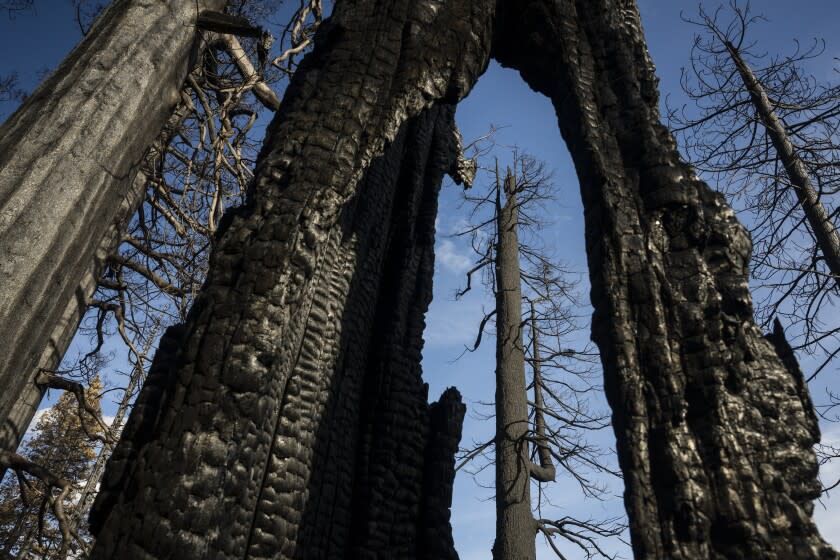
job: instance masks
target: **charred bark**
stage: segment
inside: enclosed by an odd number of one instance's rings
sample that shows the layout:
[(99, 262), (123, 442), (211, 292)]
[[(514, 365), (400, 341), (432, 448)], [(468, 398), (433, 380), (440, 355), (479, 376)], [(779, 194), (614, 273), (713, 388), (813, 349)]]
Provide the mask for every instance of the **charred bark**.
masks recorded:
[(178, 99), (196, 37), (195, 21), (199, 10), (224, 7), (224, 0), (151, 2), (116, 1), (53, 74), (34, 92), (0, 129), (0, 336), (4, 349), (0, 358), (0, 449), (15, 450), (42, 397), (34, 379), (40, 369), (55, 370), (83, 315), (106, 256), (116, 247), (120, 233), (142, 199), (145, 179), (137, 174), (145, 153), (167, 121)]
[(747, 282), (750, 239), (720, 195), (709, 189), (680, 158), (672, 137), (659, 121), (657, 83), (643, 39), (636, 5), (626, 0), (500, 2), (493, 54), (503, 64), (518, 69), (531, 87), (551, 98), (580, 179), (586, 222), (586, 238), (594, 313), (591, 335), (600, 348), (621, 467), (625, 474), (625, 501), (630, 520), (634, 552), (637, 558), (683, 559), (716, 558), (837, 558), (837, 554), (822, 540), (811, 518), (814, 498), (820, 495), (813, 447), (819, 431), (800, 390), (800, 380), (787, 369), (754, 324)]
[[(268, 135), (248, 204), (223, 220), (207, 283), (185, 325), (167, 332), (136, 407), (108, 469), (92, 517), (96, 558), (215, 558), (454, 557), (446, 512), (451, 495), (452, 457), (463, 411), (453, 392), (429, 408), (419, 370), (423, 313), (429, 301), (436, 193), (442, 173), (453, 164), (452, 109), (486, 66), (495, 1), (484, 0), (432, 3), (362, 0), (339, 4), (295, 78)], [(819, 489), (812, 446), (818, 433), (800, 377), (783, 363), (753, 323), (746, 281), (750, 241), (727, 205), (681, 162), (671, 137), (658, 121), (656, 83), (635, 7), (629, 0), (502, 1), (493, 51), (502, 63), (518, 68), (530, 85), (552, 98), (581, 180), (594, 306), (593, 337), (601, 349), (607, 393), (613, 412), (635, 553), (639, 558), (836, 558), (809, 519)], [(83, 203), (84, 234), (98, 240), (111, 220), (88, 212), (105, 190), (58, 205), (41, 200), (47, 193), (31, 190), (21, 199), (1, 182), (5, 208), (62, 208), (59, 224)], [(79, 152), (127, 181), (136, 162), (121, 135), (117, 152), (104, 152), (102, 135), (93, 134), (101, 159)], [(36, 165), (37, 159), (10, 159), (6, 150), (0, 162), (19, 176), (27, 169), (71, 175), (68, 158)], [(25, 298), (43, 299), (47, 285), (72, 270), (39, 263), (46, 278), (26, 287)], [(48, 121), (22, 110), (9, 127), (44, 137)], [(13, 243), (3, 254), (3, 274), (23, 270), (20, 237), (6, 237)], [(0, 335), (12, 349), (31, 348), (6, 322)], [(52, 256), (81, 262), (78, 246), (68, 242)], [(68, 114), (57, 108), (48, 124), (66, 123)], [(86, 136), (64, 130), (67, 137), (90, 149)], [(19, 314), (30, 305), (16, 296), (11, 307)], [(63, 83), (54, 76), (36, 100)], [(73, 117), (93, 113), (81, 104), (70, 110)], [(14, 396), (27, 381), (9, 377)], [(70, 56), (70, 65), (83, 60), (84, 48)], [(50, 329), (61, 313), (43, 321)], [(35, 246), (52, 246), (45, 235)], [(146, 35), (129, 44), (149, 44)]]
[(108, 468), (90, 520), (98, 542), (93, 557), (268, 558), (330, 558), (353, 557), (422, 558), (455, 557), (447, 521), (440, 514), (450, 501), (455, 449), (464, 409), (451, 392), (429, 411), (419, 368), (424, 313), (430, 298), (436, 194), (443, 174), (455, 161), (452, 103), (464, 96), (487, 65), (493, 5), (485, 0), (427, 5), (408, 1), (339, 3), (330, 21), (320, 27), (314, 52), (303, 61), (269, 130), (247, 205), (224, 218), (206, 284), (185, 325), (165, 335), (145, 386)]

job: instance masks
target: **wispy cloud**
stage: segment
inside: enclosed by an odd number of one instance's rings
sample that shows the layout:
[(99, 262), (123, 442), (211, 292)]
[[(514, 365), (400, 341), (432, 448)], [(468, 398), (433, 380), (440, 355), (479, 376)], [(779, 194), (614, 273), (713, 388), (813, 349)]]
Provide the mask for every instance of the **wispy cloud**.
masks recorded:
[(460, 348), (466, 345), (472, 346), (475, 340), (480, 322), (484, 314), (481, 302), (478, 298), (466, 298), (460, 301), (442, 300), (433, 301), (426, 319), (427, 327), (424, 334), (427, 347), (434, 349), (455, 348)]
[(450, 239), (444, 238), (437, 243), (436, 248), (436, 258), (438, 263), (447, 271), (454, 274), (462, 274), (468, 270), (472, 265), (472, 258), (465, 252), (460, 251), (456, 244)]

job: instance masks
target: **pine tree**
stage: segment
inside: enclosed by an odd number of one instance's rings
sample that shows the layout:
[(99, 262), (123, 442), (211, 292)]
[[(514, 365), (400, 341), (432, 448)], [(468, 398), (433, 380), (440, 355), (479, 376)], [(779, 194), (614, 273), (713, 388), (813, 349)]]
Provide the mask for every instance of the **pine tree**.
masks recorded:
[[(35, 435), (22, 446), (21, 455), (74, 485), (62, 504), (65, 512), (70, 512), (79, 494), (78, 489), (85, 479), (96, 454), (97, 442), (89, 436), (101, 432), (100, 425), (88, 414), (84, 414), (84, 426), (76, 397), (68, 391), (61, 395), (56, 404), (44, 413), (35, 425)], [(64, 558), (62, 535), (51, 502), (55, 497), (55, 490), (47, 487), (43, 481), (23, 475), (20, 479), (10, 470), (0, 487), (0, 558), (36, 558), (45, 559)], [(103, 387), (101, 380), (96, 376), (84, 393), (86, 400), (99, 414), (100, 410), (100, 397)], [(78, 543), (69, 543), (72, 549)]]

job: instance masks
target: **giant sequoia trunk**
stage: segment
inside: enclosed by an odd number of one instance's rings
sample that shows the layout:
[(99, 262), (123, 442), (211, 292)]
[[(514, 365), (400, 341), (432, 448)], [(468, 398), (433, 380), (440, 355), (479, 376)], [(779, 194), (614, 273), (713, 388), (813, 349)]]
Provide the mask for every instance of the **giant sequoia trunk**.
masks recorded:
[(148, 2), (124, 0), (113, 3), (69, 56), (0, 128), (0, 342), (0, 449), (15, 450), (40, 401), (42, 392), (34, 383), (39, 368), (55, 370), (78, 326), (106, 255), (116, 247), (120, 233), (142, 199), (144, 179), (136, 176), (146, 149), (160, 133), (178, 99), (196, 36), (195, 21), (198, 10), (222, 8), (224, 0)]
[[(451, 159), (452, 104), (467, 92), (487, 63), (494, 0), (339, 2), (292, 85), (266, 142), (248, 205), (225, 220), (205, 287), (186, 325), (168, 332), (105, 478), (92, 518), (99, 558), (339, 558), (343, 557), (442, 558), (454, 556), (447, 521), (454, 447), (463, 410), (453, 391), (428, 408), (419, 370), (423, 310), (429, 301), (435, 190)], [(810, 521), (811, 501), (818, 491), (812, 445), (819, 435), (806, 389), (794, 360), (786, 367), (754, 325), (746, 281), (750, 242), (727, 205), (681, 162), (669, 133), (659, 124), (655, 78), (643, 43), (637, 10), (630, 0), (501, 0), (494, 54), (553, 100), (581, 180), (594, 306), (593, 335), (602, 352), (636, 555), (641, 558), (835, 558)], [(3, 199), (3, 281), (20, 277), (33, 283), (3, 299), (2, 315), (32, 316), (48, 285), (78, 268), (62, 260), (84, 248), (92, 255), (109, 219), (96, 214), (104, 189), (57, 204), (50, 197), (81, 190), (69, 157), (41, 161), (0, 149), (3, 172), (17, 177), (46, 172), (58, 189), (55, 193), (0, 182)], [(102, 122), (84, 105), (39, 117), (35, 110), (12, 117), (14, 130), (40, 138), (43, 154), (69, 142), (85, 166), (130, 179), (135, 132), (144, 148), (154, 135), (144, 124), (165, 119), (166, 109), (130, 122), (143, 127), (113, 142), (110, 134), (80, 133), (95, 125), (123, 132), (133, 96), (111, 96), (122, 107)], [(64, 298), (39, 332), (9, 318), (0, 334), (13, 353), (0, 381), (12, 388), (0, 397), (3, 415), (29, 378), (13, 376), (36, 364), (28, 337), (44, 342), (68, 305)], [(75, 216), (85, 224), (26, 248), (30, 255), (52, 254), (58, 264), (20, 258), (25, 237), (11, 237), (10, 231), (58, 231)], [(151, 39), (135, 31), (108, 35), (144, 51)], [(70, 59), (94, 73), (102, 69), (95, 52)], [(173, 17), (158, 26), (175, 34), (190, 29)], [(110, 76), (93, 95), (107, 95), (123, 75)], [(142, 82), (148, 53), (129, 63)], [(57, 76), (38, 95), (64, 89)], [(60, 293), (71, 294), (79, 275)], [(67, 132), (75, 117), (85, 125)]]
[(184, 325), (165, 334), (145, 386), (108, 468), (91, 519), (97, 542), (93, 557), (266, 558), (454, 558), (447, 515), (463, 406), (452, 391), (429, 409), (419, 367), (424, 312), (430, 299), (436, 195), (442, 175), (454, 162), (453, 110), (449, 105), (464, 96), (488, 62), (492, 2), (477, 0), (427, 4), (409, 0), (338, 2), (331, 19), (320, 27), (314, 52), (304, 59), (269, 130), (247, 206), (229, 214), (223, 222), (205, 286)]
[(530, 86), (551, 98), (579, 176), (585, 212), (586, 239), (594, 313), (592, 335), (600, 349), (621, 467), (625, 475), (625, 494), (635, 557), (649, 559), (765, 558), (837, 558), (837, 554), (822, 541), (811, 519), (812, 500), (820, 494), (813, 445), (820, 435), (805, 383), (794, 359), (787, 369), (754, 324), (747, 280), (751, 241), (720, 194), (711, 191), (680, 158), (672, 137), (659, 122), (657, 84), (644, 43), (638, 11), (631, 0), (531, 0), (499, 4), (493, 53), (502, 64), (518, 69)]

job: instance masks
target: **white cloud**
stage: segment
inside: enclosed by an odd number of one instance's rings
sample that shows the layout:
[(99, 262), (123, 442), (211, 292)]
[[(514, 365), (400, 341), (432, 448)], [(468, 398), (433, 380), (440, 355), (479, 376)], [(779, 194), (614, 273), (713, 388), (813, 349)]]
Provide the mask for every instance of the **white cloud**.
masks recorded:
[(450, 239), (443, 239), (436, 245), (436, 258), (438, 263), (446, 270), (454, 274), (462, 274), (471, 268), (473, 261), (469, 256), (459, 251), (455, 243)]
[[(466, 345), (472, 346), (478, 333), (478, 328), (484, 313), (482, 309), (480, 300), (466, 298), (459, 301), (446, 300), (442, 301), (433, 301), (426, 318), (427, 327), (424, 336), (427, 348), (433, 349), (454, 348), (460, 349)], [(455, 358), (456, 354), (448, 359)]]

